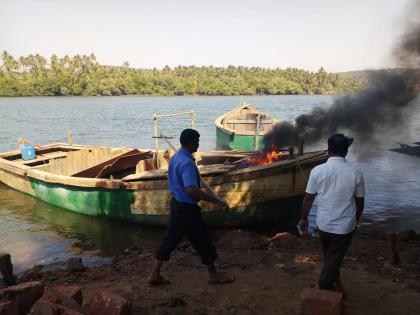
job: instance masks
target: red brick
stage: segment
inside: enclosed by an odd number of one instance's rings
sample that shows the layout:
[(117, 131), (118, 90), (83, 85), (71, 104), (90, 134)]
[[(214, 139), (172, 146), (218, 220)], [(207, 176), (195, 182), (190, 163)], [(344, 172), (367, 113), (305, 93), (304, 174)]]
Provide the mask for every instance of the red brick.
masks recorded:
[(58, 309), (58, 314), (62, 315), (65, 314), (86, 314), (88, 310), (78, 304), (75, 300), (67, 296), (61, 294), (55, 291), (56, 290), (48, 289), (44, 294), (39, 301), (40, 301), (52, 304)]
[(19, 307), (16, 302), (10, 301), (6, 301), (4, 302), (0, 302), (0, 315), (19, 315)]
[(33, 281), (31, 282), (27, 282), (5, 288), (5, 289), (0, 290), (0, 297), (4, 297), (9, 300), (14, 301), (19, 306), (20, 314), (26, 314), (30, 309), (33, 304), (41, 297), (44, 292), (44, 287), (42, 283), (38, 281)]
[(28, 313), (31, 315), (59, 315), (58, 309), (57, 305), (54, 304), (50, 302), (40, 299), (33, 305), (30, 312)]
[(323, 290), (315, 289), (305, 289), (301, 297), (301, 315), (343, 315), (343, 296), (341, 293)]
[(81, 288), (77, 286), (56, 286), (58, 287), (54, 287), (51, 289), (62, 295), (72, 299), (76, 301), (79, 305), (82, 305), (83, 303), (83, 298)]
[(86, 268), (83, 264), (81, 258), (70, 258), (67, 263), (67, 269), (71, 271), (80, 272), (85, 270)]
[(83, 315), (87, 314), (85, 310), (85, 312), (80, 312), (71, 308), (44, 300), (40, 299), (33, 306), (29, 314), (32, 315)]
[(90, 315), (132, 315), (132, 303), (124, 298), (114, 294), (107, 292), (97, 292), (92, 298), (90, 302)]
[(21, 275), (20, 280), (21, 282), (36, 281), (41, 280), (43, 275), (42, 270), (43, 266), (41, 265), (37, 265), (27, 270)]

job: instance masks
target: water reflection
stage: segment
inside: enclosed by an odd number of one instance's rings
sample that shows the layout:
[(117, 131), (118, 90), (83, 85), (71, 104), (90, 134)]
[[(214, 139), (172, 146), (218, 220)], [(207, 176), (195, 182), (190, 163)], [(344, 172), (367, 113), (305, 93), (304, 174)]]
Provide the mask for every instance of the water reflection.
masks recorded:
[(1, 184), (0, 185), (0, 249), (12, 253), (14, 266), (17, 272), (36, 264), (62, 265), (68, 258), (75, 255), (82, 256), (87, 265), (91, 265), (103, 262), (102, 257), (109, 257), (121, 252), (126, 248), (134, 245), (146, 247), (155, 247), (162, 234), (160, 229), (109, 221), (76, 214), (44, 203)]

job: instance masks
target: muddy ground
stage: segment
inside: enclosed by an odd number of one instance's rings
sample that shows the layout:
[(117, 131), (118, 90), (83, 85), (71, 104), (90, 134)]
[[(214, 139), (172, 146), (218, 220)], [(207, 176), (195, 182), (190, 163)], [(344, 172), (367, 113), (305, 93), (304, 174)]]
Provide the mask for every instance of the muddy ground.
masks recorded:
[[(78, 285), (82, 288), (86, 304), (94, 292), (101, 290), (111, 291), (132, 300), (134, 314), (299, 314), (300, 293), (306, 288), (316, 286), (322, 262), (319, 239), (307, 236), (301, 237), (286, 233), (279, 234), (275, 240), (269, 240), (275, 233), (257, 233), (241, 230), (216, 231), (212, 235), (219, 254), (218, 266), (219, 270), (232, 274), (237, 278), (234, 283), (226, 285), (212, 285), (207, 283), (207, 273), (200, 260), (188, 242), (183, 242), (174, 253), (169, 263), (164, 265), (163, 274), (173, 282), (168, 286), (152, 287), (147, 284), (147, 276), (154, 261), (153, 248), (130, 248), (116, 258), (112, 264), (91, 268), (81, 272), (76, 272), (63, 269), (41, 273), (35, 271), (27, 273), (25, 280), (42, 279), (48, 287), (61, 284)], [(381, 233), (357, 231), (341, 270), (342, 280), (347, 293), (344, 303), (345, 314), (420, 314), (420, 240), (416, 239), (398, 241), (397, 247), (402, 263), (398, 265), (389, 264), (391, 252), (389, 241), (386, 234)]]

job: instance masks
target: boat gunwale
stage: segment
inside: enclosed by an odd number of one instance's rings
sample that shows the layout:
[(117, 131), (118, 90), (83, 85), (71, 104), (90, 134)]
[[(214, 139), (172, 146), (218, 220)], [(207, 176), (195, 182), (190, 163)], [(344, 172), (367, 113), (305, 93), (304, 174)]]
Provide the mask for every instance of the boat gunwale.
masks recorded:
[[(140, 179), (136, 181), (128, 182), (118, 179), (108, 179), (82, 178), (60, 175), (38, 170), (28, 170), (27, 177), (55, 184), (72, 186), (84, 188), (97, 188), (116, 189), (139, 190), (148, 190), (161, 189), (167, 187), (167, 177), (157, 176), (156, 178), (150, 177), (143, 180)], [(319, 151), (302, 159), (298, 158), (291, 160), (287, 160), (266, 164), (248, 167), (238, 170), (229, 171), (222, 174), (203, 176), (209, 184), (216, 185), (233, 182), (238, 182), (245, 180), (257, 179), (261, 177), (273, 175), (288, 172), (292, 169), (297, 170), (299, 165), (304, 168), (310, 164), (319, 162), (319, 160), (326, 159), (327, 155), (324, 151)]]
[[(103, 188), (108, 189), (121, 189), (136, 190), (159, 189), (167, 186), (167, 176), (163, 177), (160, 174), (155, 177), (140, 178), (135, 181), (126, 181), (119, 179), (96, 178), (76, 177), (61, 175), (52, 173), (21, 164), (18, 162), (13, 162), (0, 157), (0, 170), (2, 170), (20, 177), (29, 177), (49, 183), (63, 185), (85, 188), (99, 189)], [(262, 164), (229, 171), (223, 173), (204, 175), (203, 176), (211, 185), (220, 185), (224, 183), (235, 182), (248, 179), (254, 179), (265, 176), (274, 175), (280, 173), (287, 172), (292, 168), (305, 167), (313, 162), (317, 162), (328, 157), (326, 151), (322, 150), (320, 151), (310, 152), (306, 153), (302, 156), (297, 156), (293, 159), (283, 160), (267, 164)], [(72, 146), (72, 147), (85, 148), (92, 148), (89, 146), (79, 146)], [(57, 144), (44, 146), (42, 148), (50, 148)], [(59, 144), (67, 148), (70, 147), (65, 144)]]
[[(92, 146), (80, 145), (70, 145), (66, 143), (52, 143), (54, 144), (50, 144), (39, 146), (35, 146), (36, 151), (37, 150), (43, 150), (55, 148), (60, 149), (77, 149), (92, 148)], [(0, 158), (4, 159), (10, 162), (13, 162), (13, 160), (9, 160), (6, 158), (17, 155), (21, 155), (21, 151), (19, 150), (11, 150), (13, 151), (0, 152)]]

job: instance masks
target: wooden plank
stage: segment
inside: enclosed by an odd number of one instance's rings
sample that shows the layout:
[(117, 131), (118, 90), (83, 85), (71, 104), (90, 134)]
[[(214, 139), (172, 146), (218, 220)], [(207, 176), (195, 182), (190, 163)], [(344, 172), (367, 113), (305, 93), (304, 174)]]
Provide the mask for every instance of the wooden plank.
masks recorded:
[(99, 188), (118, 189), (125, 188), (125, 185), (119, 180), (87, 178), (82, 178), (66, 176), (54, 174), (42, 171), (41, 170), (29, 169), (27, 173), (28, 176), (45, 182), (57, 184), (67, 185), (79, 187), (94, 188)]
[(146, 171), (153, 170), (155, 167), (154, 163), (154, 159), (152, 158), (148, 158), (150, 159), (144, 159), (140, 161), (139, 162), (136, 166), (136, 173), (140, 173)]
[[(53, 149), (60, 150), (68, 150), (66, 151), (73, 150), (79, 150), (83, 148), (87, 148), (87, 146), (81, 145), (76, 145), (70, 146), (64, 143), (53, 143), (55, 144), (51, 144), (40, 146), (35, 146), (36, 153), (39, 155), (39, 154), (43, 154), (42, 151)], [(0, 153), (0, 157), (7, 159), (13, 158), (17, 158), (21, 156), (21, 150), (14, 150), (12, 151), (11, 151)]]
[(10, 172), (15, 173), (21, 175), (26, 175), (27, 170), (31, 169), (29, 168), (31, 167), (22, 164), (6, 160), (7, 159), (0, 158), (0, 168)]
[(150, 151), (146, 152), (136, 154), (128, 155), (124, 155), (119, 157), (111, 164), (106, 165), (96, 176), (95, 178), (103, 178), (116, 172), (122, 171), (136, 166), (139, 161), (145, 159), (150, 156)]
[[(76, 177), (96, 178), (105, 166), (110, 165), (118, 159), (119, 157), (127, 155), (131, 155), (141, 153), (138, 149), (134, 149), (133, 150), (123, 153), (108, 160), (78, 172), (74, 173), (69, 176)], [(98, 152), (95, 151), (95, 155), (97, 156)]]
[(68, 153), (66, 152), (57, 152), (55, 153), (50, 153), (43, 155), (38, 155), (35, 159), (29, 160), (22, 160), (20, 163), (24, 164), (22, 165), (27, 165), (29, 166), (33, 164), (37, 164), (39, 162), (46, 162), (53, 159), (57, 159), (66, 157)]
[[(129, 150), (125, 149), (113, 149), (105, 147), (87, 147), (74, 151), (69, 151), (66, 159), (52, 160), (50, 162), (50, 167), (49, 169), (51, 173), (68, 176), (72, 175), (87, 169), (91, 167), (99, 164)], [(64, 147), (63, 150), (67, 150)]]
[(167, 170), (155, 169), (154, 170), (146, 171), (134, 174), (129, 175), (121, 179), (124, 181), (133, 181), (137, 180), (154, 179), (166, 180), (167, 176)]
[[(167, 179), (167, 169), (155, 169), (153, 170), (145, 171), (134, 174), (129, 175), (121, 179), (124, 181), (131, 181), (149, 179)], [(220, 164), (215, 165), (208, 165), (200, 166), (198, 167), (200, 175), (206, 175), (206, 176), (219, 174), (223, 174), (229, 172), (235, 166), (231, 166)]]
[[(255, 120), (242, 120), (232, 119), (234, 120), (229, 120), (224, 123), (228, 124), (256, 124), (257, 121)], [(260, 124), (273, 124), (273, 120), (262, 119), (261, 121), (260, 119)]]
[(232, 170), (232, 169), (236, 167), (232, 165), (216, 164), (212, 164), (214, 165), (202, 165), (198, 167), (198, 168), (200, 175), (204, 175), (221, 174), (226, 173)]

